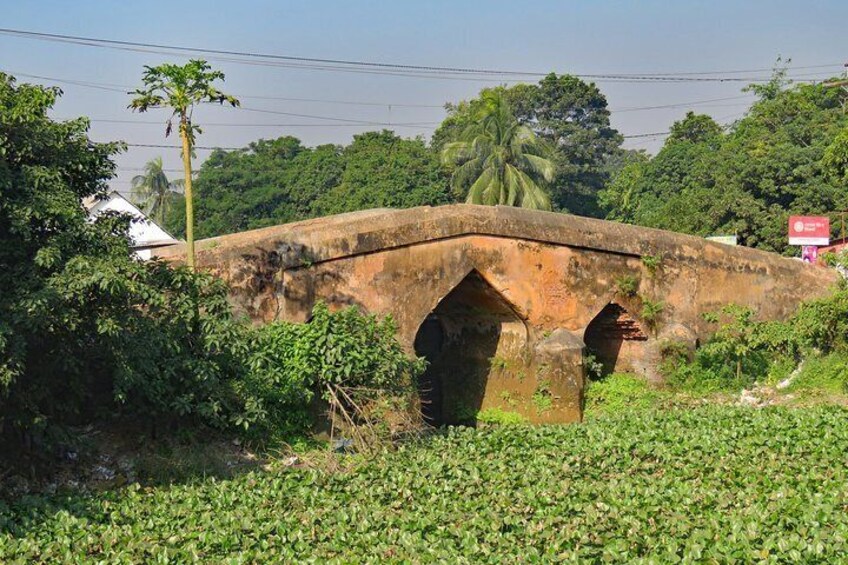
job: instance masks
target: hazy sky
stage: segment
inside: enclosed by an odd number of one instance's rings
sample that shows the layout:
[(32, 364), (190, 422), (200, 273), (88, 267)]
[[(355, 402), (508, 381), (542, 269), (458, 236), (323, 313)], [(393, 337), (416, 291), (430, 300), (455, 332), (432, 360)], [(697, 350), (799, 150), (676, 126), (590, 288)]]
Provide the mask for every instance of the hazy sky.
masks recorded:
[[(840, 73), (848, 55), (845, 28), (848, 23), (848, 1), (642, 1), (638, 2), (564, 1), (340, 1), (142, 2), (0, 0), (0, 27), (119, 40), (301, 56), (424, 65), (585, 74), (721, 72), (710, 76), (765, 77), (769, 72), (728, 73), (732, 71), (770, 68), (779, 54), (792, 59), (792, 74), (801, 79), (819, 79)], [(224, 90), (241, 96), (244, 107), (316, 116), (307, 118), (204, 106), (196, 115), (198, 123), (227, 124), (207, 126), (198, 144), (241, 147), (258, 138), (293, 134), (309, 145), (348, 142), (354, 133), (383, 126), (344, 125), (323, 118), (424, 125), (391, 128), (405, 136), (428, 135), (444, 116), (443, 103), (474, 96), (481, 87), (503, 81), (453, 80), (260, 66), (214, 61), (212, 65), (226, 72)], [(143, 65), (183, 61), (187, 58), (39, 41), (0, 35), (0, 70), (109, 85), (118, 90), (139, 85)], [(742, 116), (751, 97), (674, 108), (642, 109), (638, 108), (741, 96), (742, 82), (623, 83), (597, 80), (611, 107), (613, 125), (626, 135), (662, 132), (689, 109), (709, 113), (724, 124)], [(61, 83), (65, 94), (53, 115), (61, 118), (86, 115), (94, 119), (91, 135), (96, 140), (122, 139), (132, 143), (177, 143), (164, 138), (164, 112), (138, 116), (125, 109), (130, 97), (120, 92)], [(149, 158), (162, 154), (169, 169), (180, 165), (177, 149), (132, 148), (118, 159), (120, 169), (115, 188), (126, 192), (130, 179)], [(627, 146), (658, 150), (662, 137), (628, 139)], [(373, 103), (377, 106), (267, 99), (262, 96)], [(58, 84), (22, 76), (20, 81)], [(141, 123), (118, 123), (96, 120), (133, 120)], [(826, 64), (825, 68), (798, 68)]]

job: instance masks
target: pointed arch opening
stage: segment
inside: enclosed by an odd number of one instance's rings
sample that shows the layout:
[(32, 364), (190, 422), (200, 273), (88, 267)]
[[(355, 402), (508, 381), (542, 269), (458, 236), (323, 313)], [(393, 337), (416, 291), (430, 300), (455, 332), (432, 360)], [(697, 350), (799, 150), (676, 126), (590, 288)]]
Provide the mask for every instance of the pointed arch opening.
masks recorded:
[(642, 352), (644, 344), (648, 337), (637, 320), (622, 306), (616, 303), (609, 303), (599, 312), (586, 328), (584, 335), (584, 342), (588, 353), (592, 354), (602, 367), (600, 376), (606, 376), (615, 372), (630, 372), (638, 370), (638, 360), (643, 357)]
[(416, 354), (427, 359), (429, 366), (418, 382), (422, 411), (426, 420), (432, 425), (475, 424), (476, 415), (488, 395), (498, 394), (496, 379), (490, 378), (492, 372), (515, 360), (522, 359), (527, 347), (527, 329), (524, 321), (506, 299), (484, 279), (478, 271), (473, 270), (444, 297), (419, 327), (414, 344)]

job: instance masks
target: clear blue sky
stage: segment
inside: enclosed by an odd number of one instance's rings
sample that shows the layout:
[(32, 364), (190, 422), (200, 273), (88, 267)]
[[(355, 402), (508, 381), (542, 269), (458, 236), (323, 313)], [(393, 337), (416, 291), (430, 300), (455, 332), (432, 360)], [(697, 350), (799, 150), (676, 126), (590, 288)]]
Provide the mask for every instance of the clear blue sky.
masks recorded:
[[(0, 0), (0, 27), (123, 40), (314, 57), (352, 59), (430, 65), (584, 73), (643, 73), (723, 71), (770, 68), (778, 55), (792, 58), (792, 66), (833, 65), (824, 69), (797, 69), (792, 73), (806, 79), (838, 74), (848, 57), (848, 4), (845, 0), (769, 1), (633, 1), (629, 2), (547, 1), (312, 1), (170, 2), (40, 1)], [(225, 90), (242, 95), (327, 99), (387, 103), (383, 107), (243, 98), (246, 107), (348, 119), (385, 122), (439, 122), (444, 116), (441, 104), (471, 97), (483, 86), (493, 83), (319, 71), (213, 62), (227, 74)], [(0, 70), (44, 76), (129, 86), (140, 84), (142, 65), (186, 59), (44, 42), (0, 35)], [(629, 111), (625, 108), (671, 104), (740, 95), (741, 83), (599, 83), (613, 110), (613, 123), (624, 134), (660, 132), (685, 113), (687, 107)], [(261, 124), (257, 127), (207, 126), (199, 144), (240, 147), (257, 138), (293, 134), (308, 144), (348, 142), (354, 133), (375, 127), (323, 126), (267, 126), (325, 121), (204, 107), (197, 116), (200, 123)], [(54, 113), (58, 117), (85, 115), (98, 119), (165, 120), (163, 115), (136, 116), (126, 110), (127, 94), (65, 84), (65, 95)], [(139, 143), (165, 143), (162, 124), (122, 124), (94, 122), (91, 136), (98, 140), (119, 139)], [(168, 167), (178, 167), (178, 150), (133, 148), (118, 159), (121, 170), (114, 187), (127, 191), (130, 177), (152, 156), (162, 154)], [(691, 107), (727, 123), (745, 112), (745, 98)], [(662, 144), (662, 138), (630, 139), (627, 145), (654, 151)], [(432, 126), (395, 128), (401, 135), (430, 137)], [(390, 103), (433, 105), (419, 108), (387, 107)]]

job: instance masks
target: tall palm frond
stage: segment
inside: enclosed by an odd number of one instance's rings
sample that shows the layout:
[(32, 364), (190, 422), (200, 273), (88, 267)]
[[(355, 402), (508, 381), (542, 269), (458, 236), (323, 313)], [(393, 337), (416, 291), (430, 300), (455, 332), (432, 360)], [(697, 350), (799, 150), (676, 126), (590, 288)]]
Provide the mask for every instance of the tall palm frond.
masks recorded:
[(132, 191), (130, 197), (131, 201), (138, 206), (146, 214), (155, 219), (159, 225), (164, 225), (168, 206), (172, 198), (181, 191), (183, 180), (170, 181), (164, 171), (161, 157), (156, 157), (146, 163), (143, 174), (137, 175), (131, 181)]
[(452, 183), (457, 192), (467, 191), (466, 202), (476, 204), (520, 206), (534, 209), (551, 210), (550, 199), (544, 187), (553, 180), (555, 172), (554, 162), (546, 157), (547, 148), (531, 129), (519, 123), (512, 113), (502, 92), (496, 90), (482, 93), (483, 105), (474, 122), (463, 133), (460, 140), (445, 145), (441, 153), (442, 162), (453, 168)]

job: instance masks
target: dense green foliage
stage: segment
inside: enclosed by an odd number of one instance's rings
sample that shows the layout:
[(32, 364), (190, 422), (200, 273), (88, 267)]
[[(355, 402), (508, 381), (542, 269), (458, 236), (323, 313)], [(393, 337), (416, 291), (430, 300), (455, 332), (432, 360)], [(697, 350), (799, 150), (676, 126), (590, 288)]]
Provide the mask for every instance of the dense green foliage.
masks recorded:
[(555, 167), (548, 155), (550, 151), (529, 127), (520, 123), (514, 115), (507, 98), (502, 90), (490, 90), (482, 93), (479, 107), (471, 122), (463, 131), (458, 140), (446, 143), (441, 149), (442, 161), (452, 169), (452, 184), (456, 193), (466, 194), (466, 202), (475, 204), (517, 206), (534, 209), (550, 210), (551, 203), (545, 187), (554, 179)]
[(229, 481), (206, 480), (164, 488), (131, 487), (122, 491), (86, 496), (26, 497), (0, 510), (0, 560), (10, 563), (51, 562), (139, 562), (143, 561), (208, 562), (533, 562), (552, 561), (645, 563), (696, 562), (839, 563), (848, 559), (848, 532), (845, 454), (848, 450), (847, 412), (844, 408), (754, 409), (710, 406), (697, 409), (630, 413), (571, 426), (501, 426), (480, 430), (455, 428), (433, 438), (366, 461), (348, 471), (291, 469), (245, 475)]
[(618, 168), (618, 162), (624, 154), (619, 147), (623, 138), (610, 124), (606, 98), (594, 84), (588, 84), (576, 77), (551, 73), (535, 85), (522, 84), (507, 88), (484, 89), (478, 98), (448, 106), (448, 116), (433, 135), (432, 144), (438, 151), (448, 143), (459, 139), (478, 114), (488, 93), (499, 92), (503, 94), (520, 123), (530, 128), (551, 147), (550, 157), (554, 163), (556, 174), (548, 186), (554, 210), (599, 217), (603, 215), (598, 203), (598, 193), (608, 181), (610, 168)]
[[(598, 216), (602, 215), (596, 196), (608, 179), (611, 170), (620, 168), (633, 157), (619, 149), (622, 138), (610, 125), (606, 100), (597, 87), (570, 76), (551, 74), (536, 85), (521, 85), (505, 89), (484, 89), (479, 98), (449, 107), (449, 114), (428, 145), (421, 139), (404, 139), (389, 131), (359, 133), (348, 146), (323, 145), (311, 149), (290, 135), (272, 140), (260, 140), (239, 151), (214, 151), (202, 165), (195, 183), (198, 237), (206, 237), (338, 213), (378, 207), (404, 208), (425, 205), (438, 205), (466, 199), (468, 184), (457, 191), (450, 189), (450, 171), (440, 164), (440, 153), (447, 143), (459, 141), (480, 115), (486, 97), (495, 93), (503, 96), (513, 115), (551, 147), (544, 157), (551, 160), (554, 167), (544, 166), (544, 176), (556, 172), (546, 188), (552, 197), (554, 209)], [(184, 209), (176, 208), (165, 224), (176, 236), (185, 233)], [(535, 168), (522, 166), (522, 170), (532, 172)]]
[(848, 207), (844, 173), (845, 137), (848, 120), (843, 108), (848, 96), (842, 89), (811, 84), (785, 89), (782, 73), (778, 72), (771, 83), (752, 87), (759, 98), (744, 117), (733, 124), (726, 132), (708, 116), (690, 113), (671, 127), (671, 134), (660, 152), (650, 160), (638, 159), (626, 165), (603, 192), (601, 199), (610, 219), (698, 235), (737, 234), (742, 245), (780, 252), (793, 252), (787, 245), (786, 228), (789, 214), (826, 214)]
[(821, 355), (837, 354), (827, 358), (826, 369), (840, 379), (842, 373), (835, 367), (848, 351), (848, 289), (844, 284), (830, 296), (802, 303), (796, 314), (786, 321), (759, 321), (751, 309), (730, 304), (718, 312), (705, 314), (704, 318), (714, 325), (714, 335), (695, 352), (691, 362), (685, 349), (674, 348), (674, 343), (666, 344), (667, 355), (662, 367), (671, 386), (703, 392), (736, 389), (750, 386), (757, 382), (773, 382), (785, 378), (802, 361), (818, 366), (823, 362)]
[(86, 137), (87, 121), (52, 122), (45, 114), (55, 101), (59, 91), (15, 83), (5, 75), (0, 82), (2, 169), (0, 185), (0, 371), (0, 427), (6, 436), (19, 433), (30, 440), (41, 437), (51, 424), (87, 421), (99, 415), (133, 414), (145, 422), (189, 418), (220, 426), (241, 407), (230, 386), (243, 354), (242, 327), (232, 321), (224, 286), (213, 278), (154, 262), (145, 264), (133, 258), (127, 231), (130, 218), (106, 214), (91, 222), (81, 204), (83, 198), (105, 194), (105, 182), (115, 170), (110, 157), (120, 146), (95, 144)]
[[(86, 137), (87, 121), (54, 122), (46, 116), (59, 91), (26, 85), (18, 86), (7, 76), (0, 77), (0, 318), (0, 439), (40, 439), (52, 425), (86, 422), (98, 417), (131, 416), (134, 421), (157, 427), (185, 421), (223, 428), (267, 427), (286, 418), (280, 412), (304, 410), (304, 400), (315, 386), (326, 383), (381, 386), (412, 377), (419, 364), (405, 359), (394, 337), (394, 325), (350, 310), (332, 314), (317, 306), (313, 325), (274, 325), (257, 330), (232, 316), (224, 283), (210, 276), (156, 262), (134, 260), (127, 233), (129, 217), (105, 214), (90, 222), (81, 199), (106, 194), (105, 182), (115, 171), (110, 157), (120, 146), (113, 144), (94, 144)], [(276, 386), (291, 381), (291, 387)]]
[[(452, 201), (447, 177), (434, 153), (419, 139), (403, 139), (386, 130), (355, 135), (352, 143), (346, 147), (327, 145), (307, 149), (295, 137), (283, 137), (273, 140), (261, 140), (240, 151), (214, 151), (202, 165), (195, 184), (198, 195), (197, 210), (197, 231), (200, 238), (337, 213), (380, 207), (408, 207), (444, 204)], [(176, 213), (169, 226), (176, 233), (182, 233), (185, 227)]]
[(326, 397), (328, 386), (359, 387), (399, 394), (411, 393), (417, 378), (424, 368), (424, 360), (409, 358), (395, 338), (396, 327), (391, 318), (378, 319), (372, 315), (363, 315), (354, 307), (331, 313), (325, 304), (319, 303), (314, 309), (310, 322), (306, 324), (276, 322), (256, 329), (252, 340), (248, 375), (240, 386), (248, 399), (247, 408), (239, 424), (246, 428), (259, 424), (264, 432), (300, 432), (309, 424), (309, 404), (315, 394)]
[(625, 373), (614, 373), (604, 377), (589, 381), (585, 395), (585, 410), (587, 414), (614, 414), (650, 408), (655, 405), (663, 393), (654, 388), (645, 378)]

